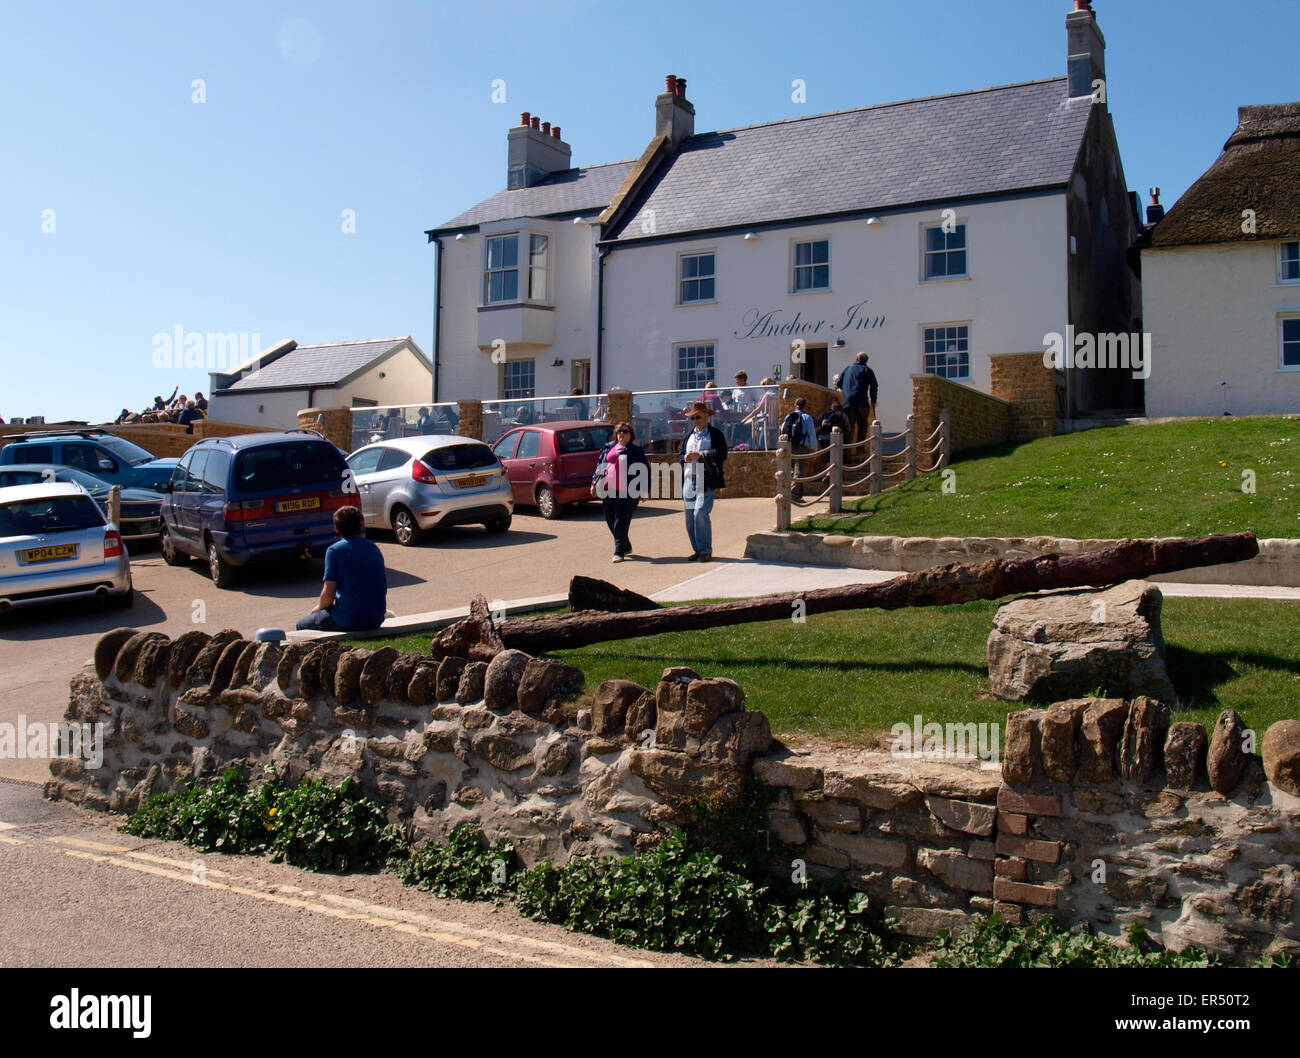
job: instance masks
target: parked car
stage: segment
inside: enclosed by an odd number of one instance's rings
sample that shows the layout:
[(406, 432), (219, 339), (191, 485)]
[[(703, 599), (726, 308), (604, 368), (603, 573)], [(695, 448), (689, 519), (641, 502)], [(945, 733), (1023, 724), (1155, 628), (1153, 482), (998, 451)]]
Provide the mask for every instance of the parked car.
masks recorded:
[(505, 467), (516, 504), (535, 505), (543, 517), (549, 519), (559, 517), (565, 504), (590, 501), (590, 487), (599, 453), (612, 435), (612, 425), (602, 422), (574, 420), (545, 423), (514, 428), (497, 441), (493, 450)]
[(348, 466), (353, 471), (367, 528), (391, 528), (398, 542), (408, 547), (420, 543), (426, 530), (442, 526), (482, 523), (489, 533), (505, 532), (511, 524), (514, 503), (504, 467), (487, 444), (463, 437), (434, 435), (390, 439), (363, 446), (347, 457)]
[(333, 511), (356, 502), (356, 493), (347, 491), (345, 456), (336, 446), (310, 431), (290, 431), (203, 439), (183, 454), (165, 491), (159, 546), (168, 565), (185, 565), (193, 556), (206, 560), (214, 585), (224, 589), (234, 585), (240, 567), (251, 564), (320, 557), (338, 537), (333, 528)]
[(85, 471), (111, 484), (143, 488), (159, 491), (170, 478), (178, 461), (173, 458), (159, 459), (143, 448), (124, 439), (100, 430), (71, 430), (67, 431), (46, 431), (16, 435), (0, 451), (0, 466), (17, 464), (62, 465)]
[[(70, 482), (80, 485), (108, 515), (107, 505), (112, 485), (89, 473), (66, 466), (45, 466), (34, 464), (0, 465), (0, 487), (49, 482)], [(161, 491), (127, 487), (120, 490), (120, 510), (118, 527), (124, 540), (130, 543), (145, 541), (152, 543), (157, 541), (161, 525), (161, 506), (163, 498)]]
[(129, 607), (134, 599), (129, 559), (119, 532), (85, 490), (73, 483), (46, 482), (0, 488), (0, 612), (49, 600), (97, 597), (117, 606)]

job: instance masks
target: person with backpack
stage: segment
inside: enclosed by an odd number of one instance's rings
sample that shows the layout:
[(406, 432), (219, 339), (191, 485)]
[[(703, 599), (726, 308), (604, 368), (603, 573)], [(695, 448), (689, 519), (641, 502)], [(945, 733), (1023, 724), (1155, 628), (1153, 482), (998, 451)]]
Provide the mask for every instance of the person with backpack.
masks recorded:
[[(792, 456), (806, 455), (812, 451), (816, 442), (816, 425), (811, 415), (807, 411), (807, 399), (801, 396), (795, 400), (795, 410), (789, 413), (782, 422), (780, 433), (790, 439)], [(811, 466), (811, 460), (796, 461), (792, 459), (792, 475), (797, 476), (806, 476)], [(796, 482), (792, 487), (792, 497), (797, 500), (802, 499), (802, 484)]]

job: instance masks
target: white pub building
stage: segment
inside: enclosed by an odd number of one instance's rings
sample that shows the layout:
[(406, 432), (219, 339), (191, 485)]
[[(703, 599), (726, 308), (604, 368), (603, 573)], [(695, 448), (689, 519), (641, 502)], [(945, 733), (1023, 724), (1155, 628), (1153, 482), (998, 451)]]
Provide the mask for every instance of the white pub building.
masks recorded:
[[(930, 372), (988, 392), (991, 354), (1040, 352), (1052, 332), (1127, 333), (1141, 330), (1138, 275), (1125, 258), (1139, 231), (1136, 199), (1127, 189), (1106, 98), (1105, 43), (1088, 3), (1078, 0), (1067, 18), (1067, 76), (697, 134), (684, 80), (671, 76), (656, 102), (655, 134), (639, 160), (574, 169), (559, 131), (528, 115), (510, 132), (507, 188), (427, 234), (438, 253), (435, 341), (436, 399), (543, 396), (583, 389), (695, 390), (712, 381), (724, 389), (741, 368), (755, 385), (764, 375), (799, 376), (825, 385), (863, 350), (880, 381), (879, 418), (896, 430), (911, 410), (911, 375)], [(1064, 370), (1058, 389), (1058, 416), (1068, 417), (1142, 408), (1142, 384), (1129, 370)]]

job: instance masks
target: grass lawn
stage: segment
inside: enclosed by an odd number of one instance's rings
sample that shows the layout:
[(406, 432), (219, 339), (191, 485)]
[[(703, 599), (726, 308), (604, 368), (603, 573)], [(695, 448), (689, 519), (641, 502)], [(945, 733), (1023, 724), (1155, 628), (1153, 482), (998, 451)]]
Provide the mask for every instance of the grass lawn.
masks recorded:
[[(953, 465), (955, 493), (943, 494), (941, 475), (930, 475), (845, 504), (862, 515), (844, 519), (817, 518), (797, 523), (793, 528), (852, 535), (995, 537), (1045, 535), (1078, 538), (1191, 536), (1249, 530), (1261, 538), (1300, 537), (1300, 417), (1232, 418), (1098, 429), (960, 454)], [(1255, 492), (1243, 492), (1246, 471), (1253, 472)]]
[[(728, 676), (745, 687), (748, 707), (766, 712), (777, 736), (801, 733), (864, 743), (920, 712), (927, 722), (1002, 722), (1015, 705), (987, 698), (986, 643), (997, 604), (987, 600), (961, 606), (909, 609), (892, 612), (866, 610), (811, 616), (804, 624), (769, 622), (611, 642), (555, 654), (585, 671), (589, 691), (607, 678), (630, 679), (652, 688), (667, 665), (688, 664), (704, 676)], [(1169, 648), (1171, 676), (1181, 697), (1191, 705), (1175, 718), (1201, 722), (1210, 729), (1222, 708), (1234, 708), (1261, 734), (1270, 723), (1286, 717), (1300, 718), (1300, 603), (1261, 600), (1211, 600), (1165, 599), (1162, 625)], [(388, 641), (368, 640), (358, 643), (371, 649), (390, 644), (401, 650), (427, 652), (430, 635), (421, 634)]]

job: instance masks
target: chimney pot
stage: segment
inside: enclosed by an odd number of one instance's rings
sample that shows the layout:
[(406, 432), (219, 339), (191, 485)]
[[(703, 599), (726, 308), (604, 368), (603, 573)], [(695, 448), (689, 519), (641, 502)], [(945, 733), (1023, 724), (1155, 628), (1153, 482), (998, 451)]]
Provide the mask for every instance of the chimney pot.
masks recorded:
[(1091, 6), (1091, 0), (1075, 0), (1075, 11), (1086, 11), (1090, 13), (1094, 13)]
[(676, 78), (674, 75), (670, 74), (665, 76), (665, 92), (668, 94), (675, 94), (676, 82)]
[(552, 127), (551, 133), (553, 137), (558, 140), (562, 138), (560, 126), (557, 125)]
[(1162, 190), (1158, 187), (1150, 187), (1151, 203), (1153, 205), (1159, 205), (1159, 196)]
[(676, 95), (684, 99), (686, 92), (686, 79), (682, 78), (677, 78), (676, 89)]
[(520, 125), (524, 127), (529, 127), (531, 117), (530, 113), (525, 111), (526, 112), (521, 112), (520, 121)]
[(540, 118), (537, 116), (532, 116), (531, 121), (530, 127), (534, 130), (540, 131)]
[(545, 135), (550, 135), (551, 129), (551, 125), (549, 121), (543, 121), (541, 124), (541, 132)]

